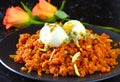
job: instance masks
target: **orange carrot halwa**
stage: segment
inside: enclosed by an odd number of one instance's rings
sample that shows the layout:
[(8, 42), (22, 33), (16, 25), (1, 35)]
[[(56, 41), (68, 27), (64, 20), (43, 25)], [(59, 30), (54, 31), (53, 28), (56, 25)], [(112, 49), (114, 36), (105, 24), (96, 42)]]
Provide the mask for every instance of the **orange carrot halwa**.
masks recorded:
[[(29, 74), (32, 71), (37, 71), (38, 75), (41, 76), (43, 71), (44, 72), (47, 74), (51, 74), (56, 77), (57, 76), (76, 76), (75, 70), (74, 67), (74, 63), (76, 64), (80, 77), (84, 77), (87, 75), (93, 74), (96, 72), (108, 72), (118, 64), (117, 59), (119, 52), (120, 54), (120, 48), (114, 49), (111, 44), (113, 42), (109, 35), (103, 33), (100, 35), (97, 34), (92, 32), (93, 31), (89, 30), (90, 33), (96, 36), (96, 38), (90, 35), (87, 36), (86, 39), (80, 39), (79, 42), (80, 47), (78, 47), (73, 43), (71, 42), (67, 44), (63, 44), (59, 47), (52, 47), (47, 51), (40, 51), (39, 48), (44, 48), (44, 44), (38, 41), (40, 31), (38, 31), (34, 34), (31, 35), (27, 33), (23, 34), (20, 34), (20, 37), (18, 42), (16, 45), (17, 48), (16, 55), (14, 58), (14, 61), (20, 63), (24, 64), (23, 68), (22, 66), (21, 69), (23, 71), (28, 71)], [(72, 62), (72, 58), (76, 52), (80, 52), (81, 53), (75, 61), (76, 62)]]

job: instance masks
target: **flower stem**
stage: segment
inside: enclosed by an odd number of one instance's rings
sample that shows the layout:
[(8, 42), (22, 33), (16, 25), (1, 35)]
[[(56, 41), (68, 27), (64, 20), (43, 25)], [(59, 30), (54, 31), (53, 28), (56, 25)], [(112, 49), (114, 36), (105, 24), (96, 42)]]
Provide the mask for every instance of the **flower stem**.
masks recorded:
[(59, 9), (59, 10), (63, 10), (64, 6), (65, 6), (66, 0), (63, 0), (61, 5)]
[(21, 3), (25, 11), (31, 16), (32, 16), (32, 12), (22, 1)]
[(24, 27), (28, 27), (32, 25), (38, 25), (46, 23), (44, 22), (39, 21), (32, 19), (31, 18), (29, 22), (23, 24)]
[(33, 19), (31, 19), (30, 22), (30, 24), (44, 24), (46, 22), (37, 21)]
[(113, 31), (117, 33), (120, 33), (120, 29), (114, 27), (102, 26), (93, 25), (88, 23), (82, 22), (82, 24), (92, 26), (96, 26), (96, 27), (108, 30)]

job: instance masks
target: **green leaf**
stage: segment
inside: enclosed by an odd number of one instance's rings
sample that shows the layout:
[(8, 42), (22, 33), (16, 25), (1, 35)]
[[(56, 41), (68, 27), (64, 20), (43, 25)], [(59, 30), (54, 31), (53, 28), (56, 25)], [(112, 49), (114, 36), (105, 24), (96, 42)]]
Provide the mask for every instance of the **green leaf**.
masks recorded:
[(32, 13), (30, 9), (22, 2), (21, 3), (24, 9), (28, 14), (32, 16)]
[(55, 16), (59, 18), (60, 19), (64, 19), (68, 17), (69, 17), (64, 11), (58, 10), (55, 14)]

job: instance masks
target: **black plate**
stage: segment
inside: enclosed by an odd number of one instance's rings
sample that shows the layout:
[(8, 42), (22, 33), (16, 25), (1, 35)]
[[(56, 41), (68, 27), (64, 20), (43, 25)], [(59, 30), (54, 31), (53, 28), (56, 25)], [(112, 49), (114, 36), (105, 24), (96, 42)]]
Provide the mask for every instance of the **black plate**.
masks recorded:
[[(18, 40), (19, 36), (19, 34), (23, 33), (27, 33), (25, 32), (32, 34), (36, 32), (37, 30), (41, 29), (42, 25), (40, 26), (34, 26), (27, 28), (22, 29), (14, 32), (10, 34), (6, 37), (0, 42), (0, 61), (5, 67), (14, 72), (25, 77), (26, 77), (37, 80), (42, 81), (52, 81), (50, 82), (57, 81), (65, 82), (67, 81), (71, 82), (90, 81), (98, 81), (110, 78), (115, 76), (119, 74), (120, 74), (120, 69), (119, 71), (120, 65), (119, 63), (115, 68), (110, 71), (112, 72), (106, 73), (96, 73), (92, 75), (87, 75), (86, 77), (82, 78), (69, 76), (67, 77), (60, 77), (60, 76), (55, 78), (54, 79), (52, 75), (48, 75), (44, 74), (43, 75), (42, 77), (38, 77), (36, 72), (31, 72), (29, 76), (26, 72), (22, 72), (20, 69), (22, 65), (14, 62), (13, 59), (12, 60), (9, 56), (9, 54), (11, 54), (15, 53), (16, 49), (16, 46), (15, 46)], [(115, 42), (119, 42), (120, 40), (120, 35), (116, 33), (106, 30), (94, 27), (95, 26), (85, 26), (90, 29), (91, 29), (95, 32), (99, 34), (104, 33), (102, 32), (109, 34), (114, 41)], [(118, 61), (120, 64), (120, 58), (119, 56)]]

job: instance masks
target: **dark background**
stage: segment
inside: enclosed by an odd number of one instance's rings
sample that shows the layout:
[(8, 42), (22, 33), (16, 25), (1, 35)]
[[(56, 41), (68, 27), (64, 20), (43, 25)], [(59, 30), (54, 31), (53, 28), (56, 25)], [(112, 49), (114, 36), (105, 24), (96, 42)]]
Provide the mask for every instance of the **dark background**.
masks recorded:
[[(65, 6), (64, 11), (73, 19), (77, 19), (83, 22), (84, 22), (96, 25), (105, 26), (109, 26), (117, 28), (120, 28), (120, 0), (65, 0), (67, 1)], [(10, 7), (11, 6), (17, 6), (17, 5), (21, 6), (20, 3), (20, 1), (22, 1), (30, 8), (32, 8), (38, 0), (0, 0), (0, 40), (6, 36), (6, 35), (12, 31), (8, 30), (5, 30), (4, 26), (2, 25), (2, 21), (5, 14), (6, 8)], [(18, 75), (10, 71), (4, 67), (0, 64), (0, 82), (30, 82), (35, 81)], [(115, 82), (119, 82), (120, 80), (120, 76), (118, 76), (102, 81), (103, 82), (107, 81), (111, 82), (113, 81)], [(51, 0), (53, 5), (54, 3), (59, 9), (60, 3), (61, 5), (62, 0)]]

